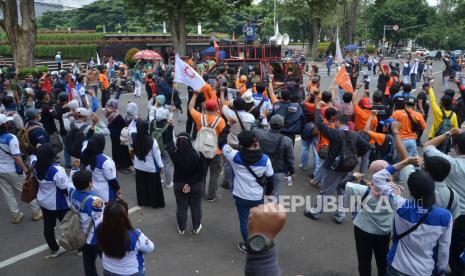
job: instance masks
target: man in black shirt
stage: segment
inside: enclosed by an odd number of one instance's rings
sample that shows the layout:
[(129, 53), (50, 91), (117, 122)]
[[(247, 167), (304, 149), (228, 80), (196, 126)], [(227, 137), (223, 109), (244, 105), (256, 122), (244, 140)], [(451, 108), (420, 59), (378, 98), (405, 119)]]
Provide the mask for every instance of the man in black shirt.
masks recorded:
[[(427, 94), (428, 88), (429, 90), (430, 85), (429, 83), (425, 83), (422, 85), (422, 89), (417, 96), (417, 100), (416, 107), (417, 111), (421, 113), (422, 114), (425, 121), (426, 122), (428, 117), (429, 107), (429, 102)], [(417, 146), (422, 146), (421, 139), (422, 133), (423, 135), (423, 130), (419, 130), (417, 133)]]
[[(373, 102), (372, 109), (378, 111), (377, 117), (378, 121), (378, 122), (387, 120), (391, 115), (392, 114), (392, 110), (389, 103), (384, 100), (384, 96), (382, 92), (380, 91), (375, 91), (372, 97), (373, 98)], [(376, 131), (377, 132), (381, 133), (383, 129), (382, 125), (378, 124)]]

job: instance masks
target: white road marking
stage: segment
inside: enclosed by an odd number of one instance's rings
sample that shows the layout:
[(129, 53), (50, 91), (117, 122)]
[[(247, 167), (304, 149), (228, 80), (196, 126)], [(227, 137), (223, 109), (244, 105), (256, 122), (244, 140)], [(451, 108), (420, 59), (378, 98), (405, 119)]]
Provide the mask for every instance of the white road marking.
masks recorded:
[[(0, 269), (15, 263), (19, 261), (40, 253), (48, 249), (48, 244), (44, 244), (37, 247), (17, 255), (6, 260), (0, 262)], [(128, 211), (129, 214), (133, 213), (139, 210), (141, 210), (141, 206), (137, 206), (130, 208)]]

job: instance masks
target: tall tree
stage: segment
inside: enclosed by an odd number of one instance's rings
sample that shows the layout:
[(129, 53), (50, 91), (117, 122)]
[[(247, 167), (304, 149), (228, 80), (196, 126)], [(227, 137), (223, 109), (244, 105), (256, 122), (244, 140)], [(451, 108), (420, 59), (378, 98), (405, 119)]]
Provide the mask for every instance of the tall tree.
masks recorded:
[(168, 25), (170, 30), (176, 52), (182, 55), (186, 55), (187, 39), (187, 28), (188, 24), (196, 24), (199, 22), (209, 20), (218, 20), (227, 11), (231, 11), (243, 5), (250, 5), (251, 0), (125, 0), (135, 9), (145, 12), (148, 10), (156, 11), (158, 14), (157, 18), (160, 20), (164, 20), (168, 21)]
[(342, 32), (344, 36), (344, 40), (346, 44), (352, 44), (354, 41), (354, 34), (360, 7), (360, 0), (345, 0), (344, 4), (343, 5), (343, 19)]
[(316, 57), (317, 53), (317, 49), (322, 23), (325, 18), (333, 13), (337, 5), (338, 0), (327, 0), (323, 1), (319, 0), (286, 0), (281, 3), (283, 7), (283, 11), (293, 16), (301, 22), (304, 34), (308, 39), (310, 56)]
[(3, 19), (0, 19), (0, 27), (4, 30), (7, 35), (9, 44), (12, 48), (12, 52), (17, 69), (18, 68), (34, 66), (34, 50), (36, 43), (37, 30), (34, 4), (34, 0), (0, 0), (0, 10), (3, 14)]

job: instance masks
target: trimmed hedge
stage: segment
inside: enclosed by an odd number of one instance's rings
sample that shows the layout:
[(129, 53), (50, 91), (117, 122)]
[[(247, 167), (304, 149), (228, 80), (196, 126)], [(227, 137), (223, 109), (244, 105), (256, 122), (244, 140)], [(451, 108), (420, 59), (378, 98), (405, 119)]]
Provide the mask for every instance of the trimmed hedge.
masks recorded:
[(21, 79), (23, 79), (27, 76), (25, 75), (31, 74), (36, 78), (40, 77), (40, 74), (48, 71), (48, 67), (46, 66), (38, 66), (36, 67), (26, 67), (19, 70), (18, 78)]
[[(40, 34), (41, 33), (37, 34), (37, 41), (60, 41), (73, 40), (92, 41), (96, 41), (104, 39), (105, 35), (104, 33), (60, 33)], [(0, 33), (0, 40), (5, 40), (6, 42), (7, 38), (6, 33), (2, 33), (1, 35)]]
[[(91, 57), (95, 56), (97, 49), (97, 44), (88, 44), (86, 45), (37, 45), (35, 48), (35, 57), (42, 58), (54, 58), (57, 51), (60, 51), (63, 59), (75, 59), (86, 60)], [(6, 45), (0, 45), (0, 55), (5, 56), (12, 56), (11, 46)]]

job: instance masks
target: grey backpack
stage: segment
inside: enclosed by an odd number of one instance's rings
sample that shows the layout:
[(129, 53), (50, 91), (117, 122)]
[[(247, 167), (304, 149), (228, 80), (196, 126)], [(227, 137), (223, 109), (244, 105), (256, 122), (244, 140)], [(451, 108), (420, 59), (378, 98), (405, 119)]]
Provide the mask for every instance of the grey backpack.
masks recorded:
[[(60, 225), (55, 228), (55, 236), (59, 245), (68, 251), (73, 250), (79, 249), (86, 244), (87, 238), (94, 224), (93, 218), (91, 222), (88, 227), (86, 233), (83, 232), (79, 218), (79, 211), (83, 208), (85, 204), (91, 197), (89, 194), (81, 203), (79, 209), (76, 209), (72, 203), (70, 209), (66, 214), (62, 221)], [(71, 194), (70, 199), (72, 199), (72, 196), (75, 190)]]

